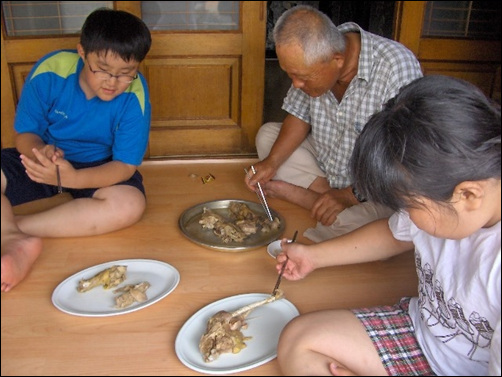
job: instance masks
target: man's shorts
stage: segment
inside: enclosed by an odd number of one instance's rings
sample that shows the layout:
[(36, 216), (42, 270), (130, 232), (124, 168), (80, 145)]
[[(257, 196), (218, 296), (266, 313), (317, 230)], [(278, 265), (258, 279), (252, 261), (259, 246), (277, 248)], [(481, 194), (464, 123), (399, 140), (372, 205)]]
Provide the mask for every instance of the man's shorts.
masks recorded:
[[(57, 186), (39, 183), (32, 181), (25, 172), (26, 168), (22, 165), (19, 152), (14, 148), (1, 149), (1, 168), (7, 179), (7, 185), (5, 193), (12, 206), (14, 206), (35, 200), (52, 197), (57, 194)], [(91, 198), (99, 188), (76, 189), (64, 188), (63, 182), (63, 191), (70, 193), (74, 199), (81, 198)], [(135, 187), (145, 195), (145, 190), (142, 182), (143, 178), (137, 169), (132, 177), (125, 181), (116, 184), (119, 185), (127, 185)], [(70, 162), (75, 169), (80, 169), (99, 166), (111, 161), (110, 159), (88, 163)]]
[(417, 341), (413, 324), (408, 312), (410, 297), (402, 298), (400, 303), (392, 306), (382, 306), (370, 308), (357, 309), (351, 310), (361, 322), (365, 328), (377, 351), (384, 367), (389, 375), (418, 375), (435, 376)]

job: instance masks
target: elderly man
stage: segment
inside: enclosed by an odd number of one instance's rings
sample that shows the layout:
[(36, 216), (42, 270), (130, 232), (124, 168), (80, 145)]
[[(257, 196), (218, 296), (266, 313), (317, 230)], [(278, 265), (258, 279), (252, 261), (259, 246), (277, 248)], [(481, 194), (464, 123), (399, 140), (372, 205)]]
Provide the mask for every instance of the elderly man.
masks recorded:
[(245, 180), (250, 190), (255, 190), (258, 181), (262, 185), (266, 195), (289, 201), (310, 210), (312, 217), (318, 221), (317, 227), (306, 231), (304, 235), (317, 242), (343, 234), (373, 220), (389, 216), (392, 212), (383, 206), (367, 202), (353, 189), (348, 167), (355, 141), (371, 115), (380, 110), (389, 99), (395, 96), (401, 87), (422, 76), (420, 64), (412, 52), (399, 43), (365, 31), (352, 21), (336, 27), (326, 15), (311, 6), (299, 5), (283, 13), (276, 23), (273, 33), (278, 59), (281, 67), (292, 80), (292, 85), (285, 99), (282, 107), (288, 114), (282, 123), (267, 123), (260, 128), (256, 140), (257, 150), (260, 161), (254, 165), (256, 174), (247, 174)]

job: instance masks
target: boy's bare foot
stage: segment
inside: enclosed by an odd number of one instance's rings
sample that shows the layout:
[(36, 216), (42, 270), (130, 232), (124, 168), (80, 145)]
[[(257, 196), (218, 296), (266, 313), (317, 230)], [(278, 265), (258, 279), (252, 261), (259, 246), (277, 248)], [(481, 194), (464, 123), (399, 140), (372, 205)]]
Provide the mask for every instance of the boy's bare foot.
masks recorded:
[(8, 292), (24, 279), (30, 270), (32, 266), (42, 251), (42, 240), (41, 238), (20, 234), (6, 240), (2, 240), (1, 271), (1, 292)]

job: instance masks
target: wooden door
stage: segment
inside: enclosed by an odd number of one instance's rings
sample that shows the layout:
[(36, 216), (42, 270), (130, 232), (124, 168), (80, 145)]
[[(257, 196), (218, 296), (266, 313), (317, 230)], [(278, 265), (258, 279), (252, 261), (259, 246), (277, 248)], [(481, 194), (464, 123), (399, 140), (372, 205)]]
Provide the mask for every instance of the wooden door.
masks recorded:
[[(425, 74), (441, 74), (461, 78), (476, 85), (492, 98), (500, 102), (500, 63), (501, 59), (500, 30), (497, 39), (490, 39), (479, 36), (475, 38), (451, 37), (439, 37), (423, 36), (423, 31), (427, 1), (399, 1), (395, 3), (397, 7), (394, 39), (402, 43), (410, 49), (418, 58)], [(440, 5), (449, 6), (459, 2), (435, 2)], [(494, 17), (492, 23), (498, 23), (498, 17)]]
[[(240, 1), (240, 27), (234, 31), (192, 31), (182, 32), (152, 31), (152, 47), (141, 67), (149, 85), (152, 105), (152, 119), (149, 146), (145, 158), (247, 156), (256, 154), (254, 139), (262, 121), (264, 85), (266, 13), (266, 1)], [(2, 125), (1, 129), (2, 147), (13, 146), (14, 135), (13, 124), (15, 109), (25, 79), (34, 63), (47, 52), (63, 48), (74, 48), (78, 42), (78, 36), (7, 38), (2, 22), (1, 58)], [(114, 8), (128, 11), (141, 17), (141, 1), (117, 1)]]

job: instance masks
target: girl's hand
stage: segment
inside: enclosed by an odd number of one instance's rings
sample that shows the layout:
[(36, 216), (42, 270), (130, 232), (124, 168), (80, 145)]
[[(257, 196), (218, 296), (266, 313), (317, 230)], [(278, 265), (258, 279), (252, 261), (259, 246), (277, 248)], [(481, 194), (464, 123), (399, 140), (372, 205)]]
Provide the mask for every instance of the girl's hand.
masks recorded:
[(287, 263), (283, 275), (286, 279), (295, 281), (302, 279), (315, 269), (308, 251), (309, 246), (298, 243), (288, 243), (286, 239), (283, 239), (281, 243), (282, 252), (277, 256), (276, 260), (277, 260), (276, 268), (279, 272), (287, 259)]

